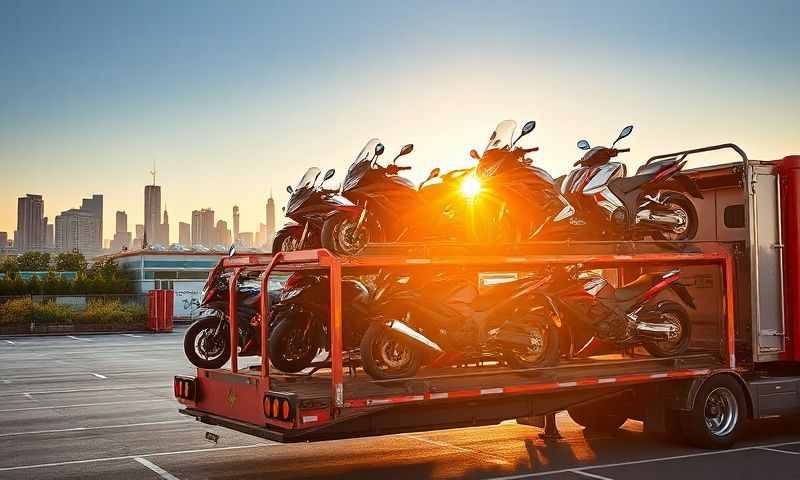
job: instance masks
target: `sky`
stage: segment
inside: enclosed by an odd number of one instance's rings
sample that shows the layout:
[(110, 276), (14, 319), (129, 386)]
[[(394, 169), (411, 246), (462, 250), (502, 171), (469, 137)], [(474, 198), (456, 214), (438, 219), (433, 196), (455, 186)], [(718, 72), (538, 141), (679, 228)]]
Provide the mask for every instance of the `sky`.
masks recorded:
[[(728, 1), (435, 1), (372, 2), (194, 1), (81, 1), (0, 0), (0, 231), (15, 231), (17, 198), (27, 193), (43, 193), (49, 219), (95, 192), (105, 195), (104, 236), (111, 239), (116, 209), (128, 212), (129, 230), (143, 221), (144, 191), (154, 162), (175, 241), (179, 221), (189, 222), (192, 210), (209, 207), (230, 224), (232, 205), (239, 204), (243, 231), (255, 231), (265, 217), (265, 201), (273, 189), (279, 215), (287, 197), (285, 186), (296, 183), (308, 167), (335, 168), (339, 182), (352, 159), (371, 137), (380, 137), (391, 157), (406, 142), (416, 146), (404, 163), (413, 167), (406, 176), (420, 182), (434, 166), (447, 170), (471, 165), (470, 148), (483, 149), (495, 125), (503, 119), (537, 120), (537, 129), (522, 143), (541, 146), (533, 160), (556, 177), (567, 172), (580, 154), (575, 145), (580, 138), (608, 146), (626, 124), (636, 125), (625, 145), (632, 151), (621, 159), (633, 169), (654, 154), (727, 142), (737, 142), (753, 159), (774, 159), (800, 152), (800, 39), (796, 32), (800, 3)], [(729, 154), (698, 158), (690, 166), (737, 160)]]

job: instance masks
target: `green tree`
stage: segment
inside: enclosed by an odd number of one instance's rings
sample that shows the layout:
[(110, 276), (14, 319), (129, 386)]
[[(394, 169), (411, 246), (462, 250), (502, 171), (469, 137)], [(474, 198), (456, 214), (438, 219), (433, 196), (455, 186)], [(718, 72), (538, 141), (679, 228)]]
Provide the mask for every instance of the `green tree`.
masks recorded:
[(86, 268), (86, 261), (84, 256), (80, 253), (61, 253), (56, 256), (55, 261), (55, 269), (62, 272), (66, 271), (83, 272)]
[(0, 261), (0, 272), (9, 275), (18, 272), (19, 270), (16, 257), (12, 256), (7, 256)]
[(50, 253), (32, 251), (31, 252), (27, 252), (19, 256), (16, 260), (19, 271), (46, 271), (49, 269), (50, 257)]
[(26, 286), (29, 294), (35, 295), (39, 295), (43, 293), (43, 282), (39, 279), (37, 275), (32, 275), (28, 280)]

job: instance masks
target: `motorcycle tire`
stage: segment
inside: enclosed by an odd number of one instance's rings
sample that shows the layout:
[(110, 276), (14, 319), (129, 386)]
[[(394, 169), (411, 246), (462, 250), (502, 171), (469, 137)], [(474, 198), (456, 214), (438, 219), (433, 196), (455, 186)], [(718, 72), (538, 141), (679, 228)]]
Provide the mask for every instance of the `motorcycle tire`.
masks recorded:
[(199, 368), (212, 369), (220, 368), (227, 362), (230, 357), (230, 341), (228, 333), (228, 328), (222, 328), (219, 333), (225, 338), (219, 339), (220, 344), (219, 346), (220, 350), (219, 354), (211, 357), (206, 357), (197, 351), (198, 347), (198, 340), (200, 340), (202, 334), (213, 332), (217, 327), (220, 320), (218, 317), (205, 317), (196, 321), (188, 328), (184, 338), (184, 351), (186, 356), (191, 363)]
[(373, 219), (368, 219), (372, 226), (366, 225), (362, 225), (363, 234), (366, 234), (366, 239), (354, 244), (342, 244), (340, 237), (342, 228), (354, 228), (354, 224), (358, 220), (347, 214), (341, 213), (332, 216), (325, 221), (321, 233), (321, 241), (322, 247), (336, 254), (352, 256), (360, 254), (369, 242), (382, 240), (380, 225)]
[[(303, 338), (306, 326), (302, 319), (295, 316), (282, 314), (277, 317), (275, 321), (276, 325), (269, 335), (269, 353), (270, 361), (279, 370), (286, 373), (296, 373), (308, 367), (316, 356), (319, 349), (315, 338)], [(298, 341), (302, 341), (302, 347), (296, 351), (292, 351), (293, 343)]]
[(643, 347), (654, 357), (669, 357), (684, 354), (688, 348), (691, 338), (691, 325), (688, 314), (682, 306), (673, 302), (664, 302), (659, 309), (660, 314), (670, 315), (672, 321), (677, 321), (680, 327), (679, 340), (671, 342), (666, 341), (662, 342), (647, 342), (643, 343)]
[[(422, 352), (380, 322), (373, 322), (367, 329), (360, 342), (360, 351), (362, 366), (366, 373), (376, 380), (385, 380), (412, 377), (417, 373), (422, 361)], [(385, 360), (388, 354), (397, 353), (396, 348), (392, 353), (386, 350), (396, 345), (399, 346), (402, 357), (396, 366), (388, 365)]]
[(507, 349), (503, 350), (503, 358), (510, 367), (514, 369), (526, 369), (551, 366), (555, 365), (559, 362), (560, 356), (558, 329), (542, 320), (537, 320), (538, 325), (536, 325), (541, 336), (538, 340), (543, 343), (538, 354), (526, 354), (517, 350)]
[(289, 249), (286, 249), (286, 241), (290, 238), (294, 236), (292, 233), (286, 232), (278, 233), (275, 237), (272, 244), (272, 248), (271, 252), (274, 254), (283, 251), (289, 251)]
[(665, 192), (663, 203), (668, 204), (672, 204), (677, 206), (683, 210), (687, 216), (687, 228), (682, 232), (673, 237), (669, 237), (662, 232), (657, 230), (652, 233), (653, 240), (680, 241), (686, 241), (693, 240), (697, 234), (698, 226), (698, 216), (696, 208), (691, 200), (684, 194), (677, 192)]

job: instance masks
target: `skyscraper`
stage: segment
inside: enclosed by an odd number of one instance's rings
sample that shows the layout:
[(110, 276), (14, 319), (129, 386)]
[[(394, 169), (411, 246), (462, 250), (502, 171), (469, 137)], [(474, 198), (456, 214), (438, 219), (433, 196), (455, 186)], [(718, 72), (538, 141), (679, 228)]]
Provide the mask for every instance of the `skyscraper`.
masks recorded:
[(218, 220), (216, 223), (216, 240), (215, 244), (220, 244), (226, 246), (230, 246), (231, 242), (231, 232), (228, 228), (227, 223), (223, 220)]
[(203, 245), (210, 247), (216, 245), (214, 215), (214, 211), (209, 208), (192, 211), (192, 220), (191, 224), (192, 238), (192, 243)]
[(9, 247), (8, 246), (8, 236), (7, 232), (0, 232), (0, 251), (4, 250)]
[(99, 226), (99, 222), (93, 212), (81, 209), (70, 209), (63, 212), (55, 218), (55, 246), (58, 251), (63, 252), (71, 252), (76, 251), (84, 254), (87, 256), (92, 256), (100, 254), (102, 249), (102, 240), (98, 236), (100, 230)]
[(52, 249), (55, 247), (54, 240), (54, 223), (48, 223), (47, 217), (45, 217), (44, 220), (46, 224), (45, 237), (45, 247), (48, 249)]
[(18, 198), (17, 221), (17, 228), (14, 241), (17, 251), (21, 253), (32, 250), (40, 250), (45, 247), (46, 239), (46, 221), (44, 215), (44, 203), (41, 195), (28, 194), (24, 197)]
[(116, 252), (129, 249), (131, 246), (131, 234), (128, 230), (127, 215), (125, 211), (116, 211), (116, 218), (115, 233), (110, 246), (112, 251)]
[(264, 240), (264, 244), (271, 244), (276, 232), (275, 225), (275, 205), (274, 200), (272, 196), (272, 191), (270, 191), (270, 195), (267, 201), (266, 208), (266, 237)]
[(144, 230), (144, 225), (140, 224), (135, 224), (135, 237), (132, 244), (132, 249), (137, 250), (142, 249), (143, 245)]
[(191, 224), (184, 222), (179, 222), (179, 244), (186, 246), (191, 246), (192, 242), (191, 241)]
[(149, 244), (154, 244), (158, 243), (159, 232), (161, 221), (161, 187), (154, 184), (145, 186), (144, 197), (145, 195), (144, 216), (144, 236)]
[(233, 242), (237, 244), (240, 230), (239, 217), (239, 207), (235, 205), (233, 207)]
[(163, 213), (163, 222), (159, 225), (157, 241), (153, 243), (165, 245), (169, 245), (170, 241), (169, 228), (169, 220), (166, 208)]
[(97, 243), (91, 247), (98, 250), (102, 248), (103, 230), (103, 195), (99, 194), (93, 194), (91, 198), (83, 199), (80, 209), (90, 213), (96, 218), (95, 227), (97, 231), (92, 237), (97, 239)]

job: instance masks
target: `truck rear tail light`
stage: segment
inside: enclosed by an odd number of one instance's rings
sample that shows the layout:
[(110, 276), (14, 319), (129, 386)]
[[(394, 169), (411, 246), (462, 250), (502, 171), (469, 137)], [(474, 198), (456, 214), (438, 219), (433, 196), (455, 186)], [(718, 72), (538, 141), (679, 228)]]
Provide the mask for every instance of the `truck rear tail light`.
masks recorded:
[(195, 378), (191, 377), (175, 376), (174, 379), (174, 393), (176, 398), (188, 400), (196, 401), (197, 397), (197, 382)]
[(271, 395), (266, 395), (263, 402), (264, 413), (267, 418), (290, 422), (293, 420), (294, 412), (292, 401), (288, 398)]

